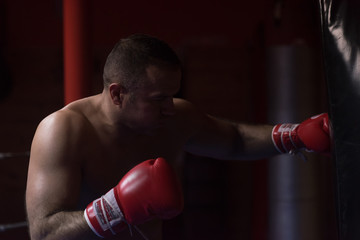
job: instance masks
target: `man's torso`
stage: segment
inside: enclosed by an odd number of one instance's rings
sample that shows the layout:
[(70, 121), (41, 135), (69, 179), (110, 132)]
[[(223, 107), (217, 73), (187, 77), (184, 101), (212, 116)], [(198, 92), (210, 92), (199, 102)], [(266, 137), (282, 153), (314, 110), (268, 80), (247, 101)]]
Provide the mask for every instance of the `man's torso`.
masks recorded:
[[(170, 119), (163, 127), (159, 129), (152, 135), (139, 135), (128, 140), (123, 139), (110, 131), (103, 131), (102, 123), (96, 114), (90, 115), (86, 110), (78, 113), (84, 115), (82, 131), (83, 133), (81, 144), (77, 156), (81, 156), (82, 170), (82, 187), (79, 198), (79, 209), (83, 209), (92, 201), (104, 194), (117, 184), (126, 173), (136, 165), (148, 159), (153, 159), (159, 157), (164, 157), (175, 169), (179, 174), (179, 163), (182, 155), (183, 147), (186, 141), (186, 134), (178, 129), (177, 117)], [(160, 239), (161, 231), (161, 224), (158, 220), (139, 226), (150, 239)], [(71, 109), (76, 112), (83, 107), (76, 104), (87, 105), (91, 108), (94, 99), (90, 98), (75, 104)], [(129, 235), (129, 232), (121, 233), (124, 237)]]

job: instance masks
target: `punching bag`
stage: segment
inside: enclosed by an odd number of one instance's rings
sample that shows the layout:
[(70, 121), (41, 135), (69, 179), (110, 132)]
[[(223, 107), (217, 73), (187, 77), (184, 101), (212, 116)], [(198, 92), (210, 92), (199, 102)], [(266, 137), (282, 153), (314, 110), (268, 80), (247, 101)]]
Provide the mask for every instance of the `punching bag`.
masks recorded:
[(327, 81), (329, 101), (329, 112), (332, 125), (333, 145), (333, 156), (335, 169), (336, 183), (335, 189), (336, 193), (338, 232), (339, 240), (356, 240), (360, 239), (360, 134), (360, 57), (359, 49), (360, 45), (360, 0), (319, 0), (323, 45), (325, 73), (325, 77)]

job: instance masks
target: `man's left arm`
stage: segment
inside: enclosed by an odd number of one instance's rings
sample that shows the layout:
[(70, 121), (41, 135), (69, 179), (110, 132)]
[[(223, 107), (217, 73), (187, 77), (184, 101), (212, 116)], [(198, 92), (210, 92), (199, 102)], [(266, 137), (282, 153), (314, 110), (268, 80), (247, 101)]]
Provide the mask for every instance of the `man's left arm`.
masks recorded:
[(275, 155), (279, 153), (274, 146), (271, 137), (273, 126), (269, 125), (258, 125), (232, 122), (227, 120), (220, 119), (210, 116), (204, 116), (204, 118), (196, 129), (195, 134), (190, 138), (185, 147), (185, 150), (191, 153), (198, 155), (227, 160), (231, 160), (235, 159), (246, 160), (258, 159)]
[(274, 126), (268, 125), (259, 125), (240, 123), (236, 123), (201, 114), (193, 110), (191, 116), (191, 122), (187, 123), (193, 130), (191, 135), (185, 146), (185, 150), (193, 154), (221, 159), (237, 159), (244, 160), (259, 159), (276, 155), (282, 153), (295, 153), (303, 150), (323, 153), (328, 154), (330, 151), (330, 133), (328, 114), (321, 114), (310, 118), (299, 124), (279, 124)]

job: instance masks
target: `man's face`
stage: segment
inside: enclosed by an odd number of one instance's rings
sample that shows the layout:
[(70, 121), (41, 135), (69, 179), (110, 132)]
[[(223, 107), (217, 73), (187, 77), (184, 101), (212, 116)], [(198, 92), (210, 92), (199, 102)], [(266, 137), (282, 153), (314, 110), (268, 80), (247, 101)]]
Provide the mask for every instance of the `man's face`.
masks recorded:
[(181, 72), (180, 68), (175, 69), (166, 67), (162, 67), (151, 65), (146, 70), (145, 85), (137, 89), (133, 92), (133, 96), (128, 95), (124, 105), (123, 112), (125, 113), (126, 123), (129, 127), (141, 133), (150, 134), (165, 124), (167, 119), (175, 114), (173, 99), (173, 97), (178, 91), (180, 86)]

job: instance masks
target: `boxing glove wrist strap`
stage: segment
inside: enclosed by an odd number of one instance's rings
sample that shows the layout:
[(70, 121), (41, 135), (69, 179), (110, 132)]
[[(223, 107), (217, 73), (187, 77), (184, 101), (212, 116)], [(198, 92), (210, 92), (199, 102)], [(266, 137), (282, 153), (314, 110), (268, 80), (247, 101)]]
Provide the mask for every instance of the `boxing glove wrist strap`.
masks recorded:
[(95, 200), (87, 206), (84, 212), (85, 219), (89, 226), (96, 235), (103, 238), (111, 236), (124, 229), (127, 225), (127, 223), (118, 204), (116, 200), (115, 193), (114, 189), (111, 190), (101, 197)]
[(278, 124), (273, 127), (272, 132), (272, 140), (275, 147), (280, 153), (288, 153), (292, 154), (299, 150), (303, 149), (305, 147), (304, 145), (299, 138), (297, 134), (297, 129), (299, 125), (300, 124)]

